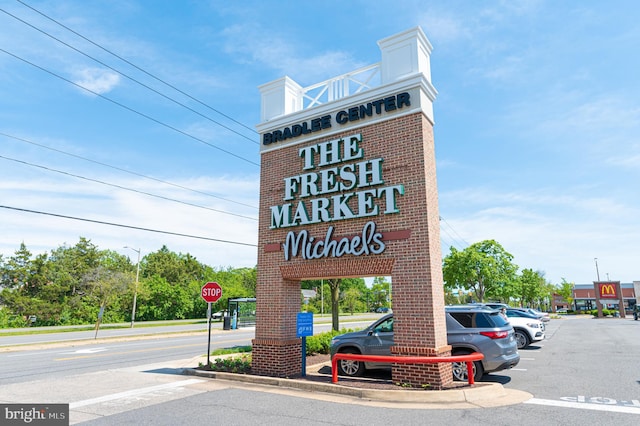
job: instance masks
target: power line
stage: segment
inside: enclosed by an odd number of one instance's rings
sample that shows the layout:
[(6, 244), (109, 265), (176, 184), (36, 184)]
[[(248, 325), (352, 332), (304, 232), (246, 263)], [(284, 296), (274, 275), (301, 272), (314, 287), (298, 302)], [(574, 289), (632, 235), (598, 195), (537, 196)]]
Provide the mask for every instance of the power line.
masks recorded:
[(126, 59), (97, 43), (93, 41), (49, 16), (21, 0), (16, 0), (20, 3), (34, 11), (49, 20), (55, 23), (81, 38), (102, 50), (110, 54), (135, 68), (159, 82), (173, 89), (192, 100), (230, 120), (235, 123), (257, 134), (255, 130), (238, 121), (216, 109), (194, 97), (185, 92), (164, 80), (154, 75)]
[[(457, 246), (457, 243), (453, 240), (449, 239), (448, 241), (444, 241), (446, 240), (443, 234), (439, 235), (441, 236), (442, 242), (447, 244), (450, 247)], [(446, 234), (446, 231), (445, 232)], [(444, 246), (443, 247), (444, 249)]]
[(125, 228), (177, 236), (218, 242), (230, 244), (240, 245), (254, 247), (258, 246), (255, 244), (245, 243), (239, 242), (206, 237), (192, 235), (152, 229), (108, 222), (89, 219), (76, 217), (45, 212), (2, 205), (0, 205), (0, 208), (30, 213), (43, 215), (74, 220), (87, 222), (105, 225)]
[(134, 82), (168, 100), (226, 129), (258, 145), (258, 142), (234, 130), (188, 106), (166, 95), (143, 83), (119, 70), (114, 68), (107, 64), (99, 60), (61, 40), (41, 29), (1, 8), (0, 11), (1, 11), (26, 25), (75, 51), (80, 54), (96, 62), (113, 71)]
[(36, 164), (31, 163), (21, 160), (0, 155), (0, 158), (49, 171), (84, 180), (108, 186), (157, 198), (182, 204), (212, 211), (237, 217), (256, 221), (258, 219), (238, 214), (229, 212), (199, 205), (179, 200), (126, 187), (82, 176)]
[(205, 192), (190, 188), (184, 186), (145, 175), (101, 162), (64, 151), (41, 144), (16, 136), (7, 134), (1, 131), (0, 130), (0, 135), (49, 150), (56, 152), (85, 161), (96, 164), (116, 170), (136, 176), (151, 180), (157, 182), (175, 187), (211, 197), (232, 203), (255, 209), (259, 208), (258, 207), (229, 199)]
[[(455, 230), (442, 216), (439, 216), (440, 221), (445, 223), (457, 236), (464, 244), (460, 244), (460, 248), (467, 247), (469, 246), (469, 243), (464, 240)], [(441, 229), (451, 237), (454, 242), (454, 243), (458, 244), (459, 242), (445, 229), (441, 226)]]
[(123, 104), (115, 100), (87, 88), (47, 69), (27, 60), (4, 49), (0, 48), (0, 51), (36, 68), (90, 93), (138, 115), (158, 124), (206, 145), (239, 159), (256, 166), (260, 166), (260, 164), (212, 144), (202, 139), (170, 125), (134, 109)]

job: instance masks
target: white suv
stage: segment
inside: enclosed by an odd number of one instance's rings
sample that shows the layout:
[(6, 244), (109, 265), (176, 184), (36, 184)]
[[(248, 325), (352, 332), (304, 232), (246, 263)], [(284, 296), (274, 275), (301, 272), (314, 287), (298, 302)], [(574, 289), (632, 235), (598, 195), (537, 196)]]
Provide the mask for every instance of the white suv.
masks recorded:
[(514, 330), (518, 348), (521, 349), (525, 348), (534, 342), (543, 340), (545, 338), (544, 325), (540, 320), (515, 309), (506, 309), (506, 314), (507, 318)]

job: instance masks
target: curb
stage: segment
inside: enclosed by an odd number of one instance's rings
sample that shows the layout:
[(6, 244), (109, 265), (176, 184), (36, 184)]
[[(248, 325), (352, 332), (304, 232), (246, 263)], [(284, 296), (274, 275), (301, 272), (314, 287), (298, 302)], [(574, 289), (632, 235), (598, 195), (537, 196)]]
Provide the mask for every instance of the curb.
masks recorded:
[(372, 401), (403, 403), (448, 404), (464, 404), (473, 406), (477, 408), (511, 405), (521, 403), (534, 397), (526, 392), (515, 390), (508, 390), (498, 383), (477, 383), (470, 388), (435, 391), (407, 390), (400, 389), (394, 390), (365, 389), (353, 387), (342, 386), (338, 384), (314, 382), (303, 380), (209, 371), (200, 370), (193, 368), (184, 368), (181, 373), (186, 375), (279, 388), (295, 389), (304, 391), (338, 395)]

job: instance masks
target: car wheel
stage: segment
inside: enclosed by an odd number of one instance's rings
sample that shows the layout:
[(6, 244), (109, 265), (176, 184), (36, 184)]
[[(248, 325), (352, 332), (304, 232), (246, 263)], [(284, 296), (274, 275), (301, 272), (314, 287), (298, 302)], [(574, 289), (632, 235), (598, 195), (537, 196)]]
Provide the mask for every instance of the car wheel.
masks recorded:
[[(354, 377), (363, 375), (365, 368), (364, 363), (360, 361), (348, 360), (338, 360), (337, 364), (338, 366), (338, 371), (340, 375), (349, 376)], [(346, 349), (340, 353), (359, 354), (359, 352), (354, 349)]]
[[(468, 382), (468, 372), (466, 362), (452, 362), (453, 376), (454, 381), (461, 381)], [(473, 369), (474, 381), (480, 381), (484, 374), (484, 370), (481, 361), (473, 361)], [(460, 355), (468, 355), (470, 352), (455, 352), (451, 354), (455, 356)]]
[(517, 344), (517, 348), (520, 349), (526, 348), (530, 344), (530, 340), (529, 337), (525, 331), (518, 329), (516, 330), (515, 331), (515, 336)]

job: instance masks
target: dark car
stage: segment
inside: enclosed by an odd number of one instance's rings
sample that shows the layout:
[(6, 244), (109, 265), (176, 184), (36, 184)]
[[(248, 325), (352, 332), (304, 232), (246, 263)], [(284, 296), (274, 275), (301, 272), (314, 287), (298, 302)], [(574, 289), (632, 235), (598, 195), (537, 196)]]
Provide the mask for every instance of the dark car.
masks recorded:
[[(479, 352), (484, 355), (484, 359), (473, 363), (474, 380), (479, 381), (484, 374), (511, 368), (518, 364), (520, 359), (513, 329), (499, 310), (490, 310), (480, 307), (458, 306), (445, 308), (448, 345), (452, 345), (452, 355), (461, 355)], [(331, 340), (331, 357), (336, 353), (352, 353), (370, 355), (391, 355), (390, 349), (393, 344), (393, 314), (387, 314), (363, 330), (336, 336)], [(349, 376), (363, 375), (366, 369), (390, 368), (389, 364), (363, 362), (357, 361), (341, 360), (337, 363), (339, 374)], [(468, 381), (466, 363), (453, 363), (453, 375), (455, 381)]]
[(548, 313), (539, 311), (531, 308), (509, 308), (512, 309), (519, 310), (530, 314), (536, 317), (540, 320), (544, 322), (549, 322), (550, 320), (550, 316)]

